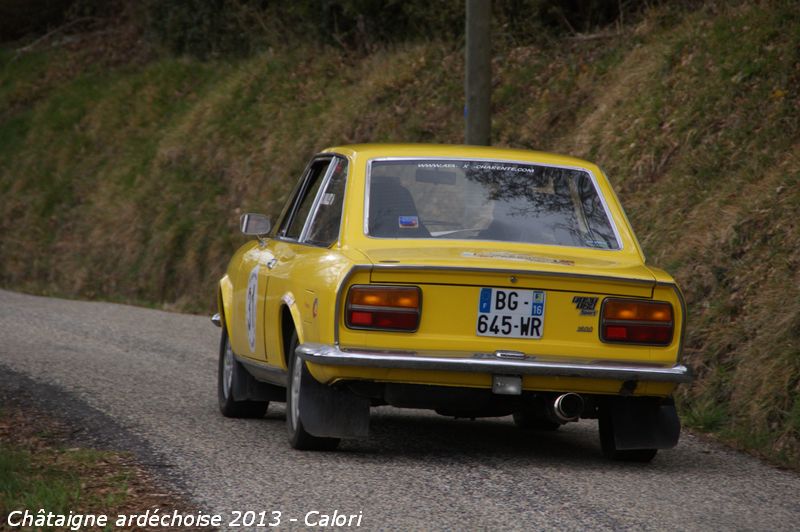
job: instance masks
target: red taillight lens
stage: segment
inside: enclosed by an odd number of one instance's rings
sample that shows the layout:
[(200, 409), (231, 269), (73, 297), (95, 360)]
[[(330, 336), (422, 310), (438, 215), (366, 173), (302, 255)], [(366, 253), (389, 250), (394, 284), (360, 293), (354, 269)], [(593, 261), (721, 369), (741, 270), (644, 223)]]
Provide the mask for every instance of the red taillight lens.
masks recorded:
[(671, 344), (674, 328), (673, 311), (670, 303), (623, 299), (606, 299), (602, 308), (601, 339), (606, 342), (614, 342), (663, 346)]
[(408, 287), (361, 285), (357, 285), (350, 288), (348, 294), (346, 310), (346, 323), (349, 328), (401, 331), (416, 331), (419, 326), (421, 302), (421, 290), (417, 287)]

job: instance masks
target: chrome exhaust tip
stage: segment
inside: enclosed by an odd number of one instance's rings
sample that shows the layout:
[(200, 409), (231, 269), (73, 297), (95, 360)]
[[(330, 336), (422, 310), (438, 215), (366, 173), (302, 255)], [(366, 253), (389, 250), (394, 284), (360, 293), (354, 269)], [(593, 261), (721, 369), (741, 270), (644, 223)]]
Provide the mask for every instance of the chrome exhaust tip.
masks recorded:
[(553, 403), (553, 412), (558, 420), (565, 423), (572, 421), (577, 421), (583, 410), (584, 406), (583, 398), (579, 394), (573, 393), (565, 393), (557, 397)]

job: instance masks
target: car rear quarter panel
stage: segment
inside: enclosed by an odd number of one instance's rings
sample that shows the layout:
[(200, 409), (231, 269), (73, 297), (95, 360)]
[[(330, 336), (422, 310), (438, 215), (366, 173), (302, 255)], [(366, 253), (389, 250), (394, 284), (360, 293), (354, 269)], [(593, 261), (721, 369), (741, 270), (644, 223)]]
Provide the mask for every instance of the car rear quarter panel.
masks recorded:
[(234, 307), (235, 302), (234, 293), (236, 288), (240, 282), (238, 278), (243, 255), (255, 246), (255, 240), (244, 244), (237, 249), (230, 261), (227, 267), (225, 274), (219, 283), (218, 292), (218, 310), (224, 318), (227, 331), (233, 348), (235, 352), (243, 352), (243, 348), (248, 342), (237, 329)]
[(313, 342), (333, 345), (335, 341), (335, 329), (337, 290), (354, 265), (354, 259), (346, 250), (315, 247), (286, 242), (276, 243), (275, 252), (278, 257), (291, 255), (291, 264), (287, 269), (275, 268), (275, 275), (270, 278), (267, 297), (266, 336), (268, 362), (272, 365), (286, 369), (287, 355), (284, 350), (288, 339), (284, 338), (284, 328), (281, 320), (286, 319), (284, 309), (289, 309), (293, 326), (301, 343)]

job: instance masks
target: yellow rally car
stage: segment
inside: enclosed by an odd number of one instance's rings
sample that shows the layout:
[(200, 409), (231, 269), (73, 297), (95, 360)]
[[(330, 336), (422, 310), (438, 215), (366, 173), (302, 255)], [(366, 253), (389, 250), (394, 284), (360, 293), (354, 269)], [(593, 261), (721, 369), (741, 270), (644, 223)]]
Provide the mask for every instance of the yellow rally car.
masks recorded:
[(431, 409), (449, 417), (510, 416), (521, 428), (551, 430), (581, 418), (598, 418), (601, 448), (610, 458), (643, 461), (678, 442), (680, 425), (671, 396), (677, 384), (691, 379), (680, 361), (686, 311), (680, 291), (668, 273), (647, 265), (622, 208), (601, 169), (587, 161), (539, 152), (481, 147), (426, 145), (354, 145), (327, 149), (312, 159), (274, 227), (263, 214), (243, 214), (241, 232), (256, 238), (238, 249), (219, 284), (218, 313), (211, 319), (222, 328), (218, 386), (219, 406), (225, 417), (262, 416), (270, 401), (285, 401), (290, 444), (297, 449), (331, 449), (342, 439), (367, 436), (370, 406), (382, 405)]

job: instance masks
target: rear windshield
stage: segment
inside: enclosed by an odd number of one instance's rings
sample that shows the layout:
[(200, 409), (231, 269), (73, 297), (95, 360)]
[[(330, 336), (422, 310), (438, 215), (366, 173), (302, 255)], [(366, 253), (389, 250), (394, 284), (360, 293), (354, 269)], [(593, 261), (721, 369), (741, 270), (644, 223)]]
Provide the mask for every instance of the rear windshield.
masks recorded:
[(403, 160), (372, 161), (369, 174), (369, 197), (367, 228), (369, 236), (385, 238), (424, 238), (518, 242), (619, 250), (619, 244), (603, 203), (589, 173), (581, 170), (528, 164), (462, 160)]

